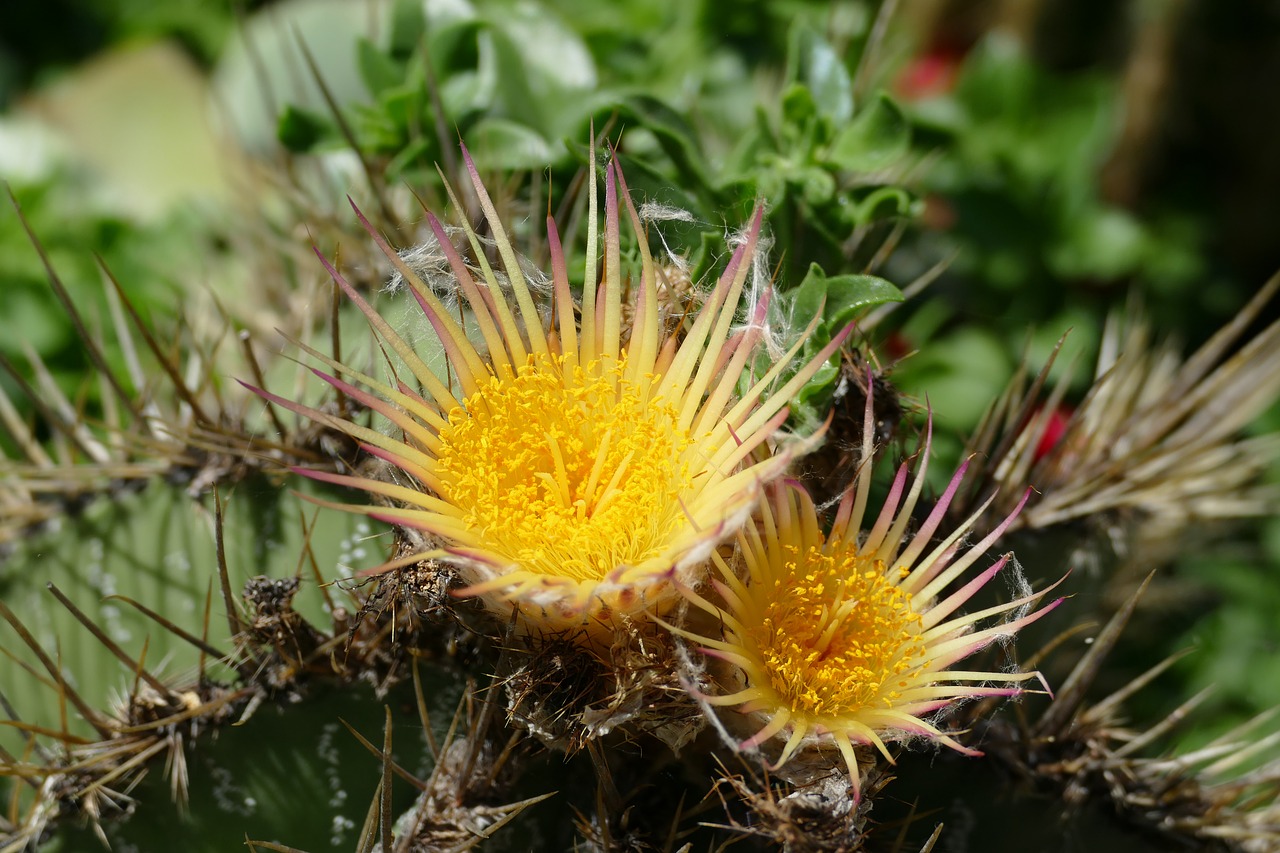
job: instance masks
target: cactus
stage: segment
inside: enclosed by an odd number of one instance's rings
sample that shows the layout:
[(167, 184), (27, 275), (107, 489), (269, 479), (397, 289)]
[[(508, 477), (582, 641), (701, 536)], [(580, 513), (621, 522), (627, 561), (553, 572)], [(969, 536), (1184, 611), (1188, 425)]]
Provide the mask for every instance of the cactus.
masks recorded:
[[(1088, 843), (1158, 850), (1181, 844), (1254, 853), (1280, 846), (1280, 794), (1271, 714), (1194, 745), (1181, 735), (1203, 694), (1157, 716), (1133, 710), (1180, 656), (1145, 660), (1140, 640), (1152, 605), (1180, 594), (1164, 567), (1210, 523), (1275, 513), (1276, 495), (1265, 479), (1280, 442), (1254, 425), (1280, 394), (1280, 323), (1249, 334), (1280, 286), (1274, 278), (1230, 323), (1186, 359), (1133, 311), (1112, 318), (1088, 389), (1069, 407), (1072, 377), (1021, 367), (978, 425), (950, 481), (928, 479), (940, 412), (899, 391), (881, 321), (937, 271), (900, 290), (871, 274), (829, 276), (807, 257), (770, 257), (770, 226), (821, 235), (816, 253), (837, 243), (803, 213), (853, 217), (859, 240), (874, 232), (882, 204), (909, 211), (911, 194), (894, 184), (909, 137), (901, 108), (881, 94), (844, 116), (816, 79), (831, 46), (801, 29), (794, 47), (810, 51), (787, 95), (787, 129), (755, 163), (759, 185), (785, 200), (717, 243), (671, 250), (666, 229), (695, 215), (633, 198), (627, 176), (651, 189), (669, 178), (593, 137), (555, 213), (535, 185), (499, 181), (437, 134), (443, 168), (408, 191), (363, 141), (332, 112), (360, 159), (359, 204), (299, 176), (298, 161), (266, 175), (288, 203), (229, 234), (259, 282), (206, 316), (152, 318), (106, 270), (107, 329), (66, 285), (37, 231), (21, 219), (90, 368), (84, 395), (67, 394), (40, 353), (2, 365), (0, 503), (4, 648), (1, 850), (111, 848), (401, 851), (482, 849), (896, 851), (1051, 844), (1068, 821)], [(651, 119), (704, 218), (741, 216), (742, 205), (668, 126)], [(403, 38), (389, 55), (363, 57), (384, 78), (416, 48)], [(879, 270), (901, 232), (859, 248)], [(858, 184), (870, 169), (888, 173), (884, 187)], [(326, 98), (321, 62), (302, 49)], [(294, 144), (307, 116), (287, 112)], [(305, 252), (286, 235), (310, 229)], [(825, 82), (853, 93), (848, 73)]]

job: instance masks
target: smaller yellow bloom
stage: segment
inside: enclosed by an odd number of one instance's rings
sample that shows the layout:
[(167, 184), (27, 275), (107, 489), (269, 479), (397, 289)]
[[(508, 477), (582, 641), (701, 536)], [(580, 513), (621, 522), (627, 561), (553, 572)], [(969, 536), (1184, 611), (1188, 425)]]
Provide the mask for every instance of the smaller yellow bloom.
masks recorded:
[[(800, 485), (784, 482), (773, 485), (756, 522), (740, 531), (732, 561), (716, 553), (718, 604), (688, 588), (682, 590), (691, 603), (715, 617), (721, 628), (720, 636), (700, 636), (685, 628), (668, 626), (725, 664), (714, 676), (725, 693), (698, 697), (711, 706), (733, 706), (760, 727), (738, 747), (752, 749), (781, 734), (786, 739), (774, 768), (782, 766), (802, 749), (836, 747), (845, 758), (856, 796), (860, 778), (854, 745), (872, 744), (891, 761), (886, 743), (921, 736), (968, 754), (976, 754), (939, 730), (928, 718), (950, 705), (974, 697), (1018, 694), (1015, 684), (1040, 674), (954, 670), (949, 667), (1001, 637), (1007, 637), (1055, 607), (1061, 599), (1029, 614), (1026, 610), (1044, 593), (1035, 593), (967, 615), (953, 615), (980, 589), (1011, 562), (1008, 554), (957, 589), (947, 592), (1004, 532), (1013, 515), (979, 543), (961, 553), (961, 543), (977, 515), (937, 543), (934, 537), (965, 470), (963, 466), (919, 530), (909, 537), (906, 530), (921, 491), (930, 445), (926, 436), (919, 473), (908, 490), (908, 465), (901, 465), (882, 509), (870, 531), (861, 528), (869, 497), (874, 421), (869, 394), (858, 480), (842, 498), (830, 535), (823, 534), (815, 505)], [(1016, 611), (1013, 619), (974, 630), (985, 619)]]

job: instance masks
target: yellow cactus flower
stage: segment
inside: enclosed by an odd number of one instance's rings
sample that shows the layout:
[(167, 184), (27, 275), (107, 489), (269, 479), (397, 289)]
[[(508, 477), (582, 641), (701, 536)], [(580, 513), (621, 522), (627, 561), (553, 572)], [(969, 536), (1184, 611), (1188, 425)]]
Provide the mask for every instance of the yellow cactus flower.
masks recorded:
[[(961, 542), (977, 515), (935, 544), (934, 538), (964, 473), (963, 465), (933, 510), (912, 537), (906, 531), (922, 487), (929, 449), (926, 437), (917, 478), (907, 490), (908, 465), (900, 466), (879, 516), (869, 531), (861, 529), (869, 498), (874, 419), (868, 394), (861, 463), (856, 482), (841, 498), (831, 532), (824, 535), (813, 501), (798, 484), (783, 481), (772, 486), (755, 523), (743, 527), (731, 559), (715, 554), (717, 604), (691, 588), (681, 588), (690, 602), (713, 616), (721, 632), (711, 637), (675, 625), (668, 628), (700, 645), (705, 655), (723, 662), (709, 675), (725, 693), (698, 696), (709, 705), (735, 707), (757, 731), (737, 746), (751, 749), (785, 734), (775, 770), (802, 750), (835, 747), (844, 757), (856, 797), (861, 779), (854, 745), (872, 744), (892, 762), (885, 743), (917, 737), (932, 739), (964, 753), (975, 753), (938, 729), (930, 718), (945, 707), (969, 698), (1019, 693), (1010, 684), (1034, 678), (1040, 674), (956, 670), (948, 668), (1000, 637), (1007, 637), (1055, 607), (1061, 599), (1037, 611), (1026, 612), (1041, 593), (1022, 594), (1012, 601), (965, 615), (954, 615), (977, 591), (1011, 563), (1008, 553), (961, 587), (948, 592), (1000, 536), (1013, 517), (962, 554)], [(1013, 618), (974, 631), (986, 619), (1013, 612)]]
[[(464, 146), (463, 155), (506, 276), (492, 270), (478, 236), (464, 224), (479, 274), (462, 259), (437, 218), (426, 216), (471, 315), (469, 336), (440, 299), (361, 216), (366, 228), (404, 278), (443, 347), (451, 384), (434, 374), (409, 344), (322, 258), (328, 272), (412, 373), (417, 385), (379, 380), (304, 346), (307, 352), (352, 382), (316, 369), (315, 373), (343, 394), (385, 417), (399, 433), (395, 437), (258, 389), (261, 396), (349, 435), (401, 472), (396, 482), (301, 469), (301, 475), (383, 496), (392, 506), (334, 505), (426, 533), (439, 546), (433, 555), (457, 564), (470, 584), (459, 594), (478, 596), (501, 614), (517, 606), (527, 627), (548, 631), (609, 628), (615, 614), (640, 614), (674, 597), (671, 581), (704, 571), (713, 548), (745, 522), (757, 504), (761, 484), (780, 475), (788, 459), (760, 451), (786, 420), (785, 404), (841, 344), (843, 332), (811, 362), (796, 370), (792, 363), (804, 340), (742, 392), (744, 371), (764, 331), (768, 292), (751, 308), (743, 326), (736, 317), (761, 229), (761, 209), (698, 314), (674, 329), (663, 328), (658, 303), (659, 276), (620, 170), (612, 163), (606, 168), (603, 274), (595, 287), (600, 246), (594, 170), (590, 182), (586, 286), (580, 307), (574, 303), (558, 230), (547, 217), (553, 298), (541, 304)], [(626, 282), (620, 254), (620, 210), (623, 205), (638, 239), (641, 265), (639, 284)], [(632, 324), (623, 323), (624, 292), (635, 292)]]

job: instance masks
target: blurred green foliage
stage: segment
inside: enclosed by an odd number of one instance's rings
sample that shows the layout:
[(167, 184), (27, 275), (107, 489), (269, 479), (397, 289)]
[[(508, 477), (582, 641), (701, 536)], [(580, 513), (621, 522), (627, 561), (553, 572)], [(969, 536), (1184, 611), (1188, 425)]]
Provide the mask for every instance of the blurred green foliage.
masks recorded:
[[(174, 316), (180, 314), (184, 288), (194, 283), (182, 280), (183, 271), (192, 267), (192, 253), (199, 253), (201, 266), (221, 250), (218, 237), (210, 232), (209, 221), (192, 209), (175, 211), (172, 215), (146, 223), (88, 199), (95, 191), (90, 181), (69, 167), (57, 167), (43, 175), (9, 184), (14, 197), (72, 300), (95, 334), (106, 340), (114, 341), (105, 290), (109, 285), (103, 269), (109, 270), (144, 316)], [(93, 401), (100, 389), (86, 385), (84, 379), (89, 363), (83, 344), (49, 284), (45, 266), (8, 198), (0, 215), (0, 279), (3, 283), (3, 311), (0, 315), (0, 354), (31, 377), (29, 354), (40, 356), (68, 398)], [(26, 407), (29, 403), (8, 374), (0, 373), (0, 382), (18, 406)], [(118, 367), (123, 367), (119, 351), (109, 345), (105, 351)]]
[(57, 72), (109, 46), (133, 40), (173, 37), (206, 66), (215, 60), (234, 27), (236, 7), (245, 12), (263, 4), (258, 0), (236, 3), (225, 0), (43, 0), (39, 3), (18, 2), (5, 4), (4, 26), (0, 28), (0, 110), (34, 84), (43, 82)]
[(1160, 220), (1146, 220), (1105, 200), (1099, 190), (1099, 173), (1111, 152), (1118, 128), (1118, 90), (1115, 79), (1099, 73), (1054, 74), (1037, 65), (1015, 42), (994, 33), (968, 54), (952, 95), (920, 103), (913, 113), (925, 142), (942, 154), (926, 179), (929, 190), (943, 196), (955, 211), (954, 240), (970, 249), (958, 258), (958, 271), (982, 282), (986, 304), (1004, 304), (1007, 299), (1034, 301), (1018, 308), (1022, 317), (1041, 317), (1062, 305), (1065, 289), (1051, 284), (1095, 282), (1113, 287), (1135, 278), (1159, 291), (1187, 293), (1206, 272), (1196, 229)]
[(1204, 233), (1211, 224), (1187, 211), (1162, 209), (1145, 216), (1107, 201), (1099, 178), (1114, 148), (1120, 120), (1119, 85), (1114, 76), (1094, 71), (1064, 73), (1047, 70), (1007, 36), (993, 32), (963, 57), (952, 87), (906, 104), (919, 151), (933, 159), (917, 190), (928, 198), (927, 228), (911, 235), (888, 269), (918, 269), (924, 260), (950, 260), (947, 270), (901, 329), (901, 347), (920, 351), (895, 374), (904, 387), (929, 396), (940, 425), (964, 432), (974, 429), (988, 400), (994, 399), (1025, 352), (1033, 369), (1043, 367), (1062, 333), (1070, 332), (1054, 378), (1076, 361), (1074, 388), (1078, 394), (1086, 390), (1105, 315), (1134, 298), (1159, 329), (1200, 341), (1241, 304), (1249, 288), (1241, 282), (1205, 286), (1212, 273)]
[[(655, 5), (616, 13), (610, 38), (600, 34), (606, 22), (587, 13), (582, 32), (567, 23), (579, 20), (558, 3), (482, 3), (462, 14), (440, 12), (430, 19), (418, 0), (398, 0), (383, 45), (361, 38), (354, 44), (359, 72), (371, 101), (340, 106), (359, 151), (378, 162), (390, 180), (418, 186), (435, 184), (434, 164), (451, 160), (457, 136), (464, 139), (482, 170), (550, 169), (552, 186), (567, 186), (584, 162), (583, 142), (591, 125), (616, 141), (634, 191), (690, 212), (704, 229), (671, 248), (688, 252), (727, 220), (745, 219), (757, 197), (767, 200), (772, 233), (786, 236), (779, 282), (785, 288), (801, 280), (812, 262), (831, 268), (848, 262), (843, 246), (856, 228), (913, 214), (916, 200), (891, 172), (909, 155), (911, 128), (902, 110), (885, 92), (858, 103), (852, 86), (859, 53), (837, 51), (822, 34), (819, 7), (800, 9), (791, 24), (784, 68), (784, 87), (776, 104), (758, 99), (745, 57), (715, 43), (709, 31), (694, 38), (680, 20), (700, 4)], [(277, 130), (279, 140), (294, 153), (315, 153), (349, 145), (338, 117), (291, 104), (283, 110)], [(629, 27), (628, 15), (662, 18), (667, 26)], [(601, 43), (614, 45), (619, 55), (602, 54)], [(666, 56), (671, 62), (640, 61)]]

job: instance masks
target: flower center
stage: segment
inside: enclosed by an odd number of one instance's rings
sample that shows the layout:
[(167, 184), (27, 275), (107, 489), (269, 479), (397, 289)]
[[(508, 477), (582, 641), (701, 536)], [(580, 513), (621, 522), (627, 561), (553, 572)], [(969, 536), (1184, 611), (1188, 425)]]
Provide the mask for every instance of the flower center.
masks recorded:
[(769, 589), (752, 589), (762, 617), (747, 628), (748, 638), (758, 650), (772, 688), (796, 711), (815, 716), (848, 715), (869, 707), (891, 707), (911, 680), (903, 674), (920, 666), (928, 651), (920, 637), (922, 617), (911, 608), (911, 596), (886, 579), (884, 562), (857, 555), (855, 545), (836, 545), (832, 553), (824, 553), (821, 546), (811, 546), (802, 556), (794, 546), (788, 547), (788, 559)]
[(532, 356), (515, 372), (506, 367), (450, 412), (442, 433), (437, 469), (445, 492), (441, 497), (464, 511), (463, 522), (484, 539), (487, 548), (516, 564), (512, 569), (588, 582), (601, 580), (618, 567), (633, 566), (655, 556), (685, 522), (679, 497), (690, 488), (690, 464), (683, 458), (692, 441), (678, 426), (676, 408), (625, 379), (626, 352), (618, 360), (566, 368), (564, 356)]

